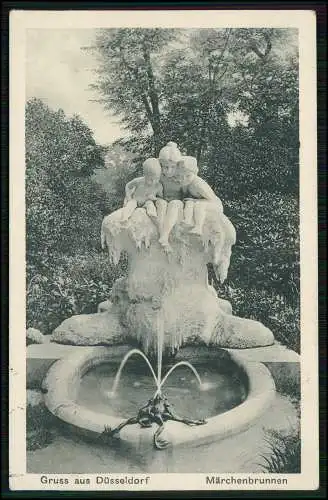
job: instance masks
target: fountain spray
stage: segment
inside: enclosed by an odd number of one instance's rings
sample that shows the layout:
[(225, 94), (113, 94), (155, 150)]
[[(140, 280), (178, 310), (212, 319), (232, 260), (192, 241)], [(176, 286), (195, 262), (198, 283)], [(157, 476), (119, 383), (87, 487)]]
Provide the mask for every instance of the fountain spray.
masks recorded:
[(165, 396), (162, 392), (162, 388), (166, 381), (174, 370), (181, 366), (186, 366), (192, 371), (201, 387), (202, 387), (202, 381), (195, 367), (190, 363), (186, 361), (180, 361), (170, 368), (162, 380), (163, 351), (164, 341), (164, 320), (162, 311), (159, 310), (156, 318), (157, 324), (157, 375), (148, 357), (140, 349), (131, 349), (124, 357), (115, 376), (111, 397), (115, 397), (123, 369), (129, 358), (133, 355), (141, 356), (147, 364), (153, 377), (156, 386), (155, 393), (143, 407), (139, 409), (137, 415), (126, 420), (113, 429), (105, 427), (103, 434), (106, 439), (113, 437), (118, 434), (121, 429), (128, 425), (139, 424), (142, 428), (151, 427), (154, 422), (158, 427), (152, 440), (156, 449), (165, 449), (169, 444), (169, 442), (160, 437), (164, 429), (165, 422), (170, 420), (183, 423), (190, 426), (197, 425), (202, 425), (206, 423), (206, 420), (195, 420), (177, 415)]

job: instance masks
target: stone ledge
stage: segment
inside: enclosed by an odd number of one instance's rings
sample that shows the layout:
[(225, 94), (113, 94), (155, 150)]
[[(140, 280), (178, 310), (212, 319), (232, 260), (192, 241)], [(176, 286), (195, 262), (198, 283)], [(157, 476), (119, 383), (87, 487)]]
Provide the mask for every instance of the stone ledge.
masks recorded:
[[(75, 346), (58, 344), (50, 342), (50, 339), (46, 339), (46, 342), (42, 344), (34, 344), (27, 347), (27, 357), (26, 361), (27, 377), (27, 387), (30, 389), (37, 389), (41, 387), (41, 383), (46, 374), (53, 363), (58, 360), (69, 355), (75, 351), (83, 350), (83, 353), (94, 348), (91, 346)], [(267, 347), (244, 349), (228, 349), (218, 348), (229, 352), (232, 354), (236, 354), (243, 360), (247, 362), (260, 362), (266, 364), (270, 371), (278, 369), (281, 364), (290, 363), (299, 363), (301, 357), (296, 353), (277, 343)], [(114, 346), (110, 347), (113, 359), (119, 362), (131, 346), (123, 345), (121, 346)]]
[(226, 349), (228, 352), (235, 353), (245, 361), (250, 361), (266, 363), (267, 362), (289, 362), (300, 362), (300, 355), (275, 341), (273, 345), (265, 347), (261, 347), (245, 349)]
[[(49, 341), (51, 340), (48, 337), (45, 343), (41, 344), (34, 344), (27, 347), (27, 359), (35, 359), (51, 361), (55, 361), (61, 359), (74, 352), (74, 351), (78, 352), (80, 350), (84, 352), (88, 350), (92, 350), (95, 346), (80, 346), (61, 344)], [(125, 354), (131, 347), (127, 345), (116, 345), (108, 347), (112, 350), (113, 359)]]
[[(93, 349), (93, 346), (77, 346), (58, 344), (50, 342), (50, 335), (43, 344), (33, 344), (27, 347), (26, 369), (27, 371), (27, 389), (40, 389), (42, 381), (53, 363), (77, 351), (85, 352)], [(114, 361), (120, 361), (125, 354), (129, 350), (129, 346), (123, 345), (121, 346), (115, 346), (111, 347), (112, 355)]]

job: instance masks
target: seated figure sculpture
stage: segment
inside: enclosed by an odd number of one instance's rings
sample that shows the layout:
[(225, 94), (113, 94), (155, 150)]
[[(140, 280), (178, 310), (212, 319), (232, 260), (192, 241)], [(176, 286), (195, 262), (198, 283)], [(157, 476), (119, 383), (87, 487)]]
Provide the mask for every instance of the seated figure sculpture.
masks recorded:
[(185, 156), (178, 162), (177, 169), (177, 175), (182, 187), (181, 188), (184, 204), (184, 218), (183, 222), (187, 225), (192, 225), (194, 219), (195, 224), (194, 225), (190, 232), (201, 236), (206, 215), (206, 210), (210, 204), (216, 206), (219, 213), (223, 213), (223, 206), (221, 201), (216, 195), (210, 186), (202, 179), (198, 175), (198, 168), (196, 158), (189, 156)]
[(221, 220), (222, 224), (222, 233), (221, 242), (223, 247), (225, 230), (231, 233), (228, 220), (223, 214), (223, 206), (221, 201), (216, 195), (210, 186), (203, 179), (198, 176), (198, 168), (196, 158), (189, 156), (182, 156), (175, 143), (170, 142), (159, 152), (159, 158), (162, 169), (161, 181), (163, 186), (163, 199), (157, 202), (158, 211), (161, 215), (161, 221), (159, 221), (160, 233), (159, 242), (166, 252), (171, 252), (171, 247), (169, 243), (169, 237), (180, 216), (183, 215), (183, 222), (187, 225), (192, 225), (192, 219), (195, 218), (195, 224), (193, 228), (190, 232), (200, 236), (202, 233), (207, 211), (211, 207), (215, 207), (218, 214), (222, 214)]
[(203, 229), (206, 216), (208, 210), (213, 208), (217, 211), (218, 217), (216, 222), (220, 233), (220, 245), (216, 245), (214, 252), (213, 264), (217, 275), (222, 283), (226, 278), (230, 260), (230, 249), (235, 241), (235, 232), (231, 223), (223, 212), (223, 206), (221, 200), (216, 195), (210, 186), (202, 179), (198, 175), (198, 168), (196, 158), (189, 156), (183, 156), (177, 165), (177, 176), (182, 187), (181, 188), (184, 204), (184, 220), (181, 222), (188, 226), (193, 226), (190, 232), (201, 237), (203, 234)]
[(163, 188), (160, 182), (161, 168), (159, 161), (155, 158), (148, 158), (143, 164), (143, 170), (144, 176), (136, 178), (126, 184), (125, 191), (124, 207), (122, 210), (122, 220), (127, 221), (137, 207), (144, 207), (148, 215), (152, 217), (157, 217), (157, 211), (154, 203), (158, 197), (163, 198)]
[(159, 156), (159, 160), (162, 168), (161, 181), (163, 188), (163, 199), (157, 201), (156, 206), (157, 207), (159, 231), (160, 233), (159, 242), (165, 251), (170, 251), (171, 249), (168, 239), (170, 233), (177, 221), (180, 213), (182, 213), (183, 208), (183, 204), (181, 200), (181, 186), (176, 174), (177, 163), (179, 162), (182, 156), (175, 142), (168, 142), (160, 151)]

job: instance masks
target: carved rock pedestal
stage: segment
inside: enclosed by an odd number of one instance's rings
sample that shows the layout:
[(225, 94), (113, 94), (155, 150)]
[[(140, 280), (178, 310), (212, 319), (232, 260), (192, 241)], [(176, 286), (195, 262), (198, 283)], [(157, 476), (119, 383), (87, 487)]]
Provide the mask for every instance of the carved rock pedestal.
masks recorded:
[(63, 343), (75, 343), (73, 339), (78, 339), (79, 345), (94, 345), (133, 341), (139, 344), (145, 352), (154, 352), (157, 348), (158, 338), (163, 339), (165, 351), (173, 352), (181, 346), (197, 342), (232, 348), (247, 348), (270, 345), (275, 341), (271, 331), (256, 321), (233, 316), (229, 302), (218, 297), (213, 287), (208, 284), (208, 275), (207, 264), (212, 263), (218, 279), (224, 281), (228, 271), (232, 247), (235, 242), (235, 231), (229, 220), (223, 215), (219, 216), (216, 210), (208, 210), (202, 237), (191, 233), (189, 228), (178, 221), (170, 236), (171, 252), (166, 253), (158, 242), (159, 235), (156, 220), (150, 220), (144, 209), (138, 208), (127, 222), (120, 222), (121, 211), (114, 212), (105, 218), (102, 225), (102, 243), (108, 248), (110, 259), (117, 264), (123, 251), (127, 254), (129, 263), (128, 275), (114, 283), (111, 300), (113, 304), (107, 303), (98, 314), (72, 317), (66, 320), (53, 332), (52, 341)]

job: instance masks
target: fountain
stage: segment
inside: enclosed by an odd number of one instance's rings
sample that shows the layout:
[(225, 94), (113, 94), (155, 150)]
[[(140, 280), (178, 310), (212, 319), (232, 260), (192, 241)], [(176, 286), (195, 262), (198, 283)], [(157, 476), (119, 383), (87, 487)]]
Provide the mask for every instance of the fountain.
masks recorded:
[(162, 394), (162, 388), (168, 378), (173, 371), (180, 366), (186, 366), (193, 372), (200, 386), (202, 385), (200, 377), (196, 369), (191, 363), (184, 361), (179, 362), (169, 369), (169, 370), (162, 380), (161, 374), (162, 366), (162, 349), (159, 347), (157, 361), (158, 373), (156, 378), (155, 372), (149, 360), (142, 351), (135, 349), (130, 350), (124, 357), (116, 374), (111, 395), (113, 397), (115, 397), (123, 369), (128, 360), (131, 356), (136, 354), (142, 357), (146, 362), (154, 379), (156, 386), (156, 391), (150, 400), (140, 409), (135, 417), (131, 417), (126, 420), (113, 429), (106, 426), (103, 434), (107, 437), (114, 437), (122, 429), (128, 425), (133, 425), (139, 423), (141, 427), (152, 427), (153, 423), (157, 424), (158, 428), (155, 433), (153, 442), (157, 449), (163, 449), (167, 447), (170, 442), (159, 439), (164, 429), (164, 424), (169, 420), (180, 422), (190, 425), (201, 425), (206, 423), (205, 419), (201, 420), (192, 419), (185, 417), (181, 417), (176, 414), (170, 404), (166, 396)]
[[(209, 285), (207, 265), (211, 263), (218, 279), (222, 282), (226, 279), (232, 247), (235, 242), (236, 234), (232, 224), (223, 213), (216, 198), (202, 207), (204, 219), (201, 233), (187, 226), (182, 202), (174, 199), (170, 201), (161, 200), (156, 204), (157, 212), (136, 204), (127, 219), (122, 208), (104, 218), (101, 233), (103, 247), (108, 249), (111, 261), (117, 265), (123, 252), (127, 254), (129, 263), (128, 274), (114, 283), (111, 300), (102, 311), (95, 314), (75, 316), (64, 321), (52, 334), (52, 342), (90, 346), (87, 350), (77, 352), (55, 363), (50, 369), (44, 381), (45, 402), (50, 411), (62, 420), (75, 427), (96, 434), (105, 442), (112, 442), (120, 435), (121, 439), (135, 442), (139, 435), (137, 424), (144, 430), (156, 424), (157, 428), (152, 439), (156, 449), (164, 449), (170, 444), (211, 442), (246, 428), (270, 405), (275, 392), (273, 380), (265, 366), (257, 363), (249, 365), (236, 354), (228, 353), (221, 348), (246, 348), (272, 345), (274, 341), (272, 333), (258, 321), (233, 316), (229, 302), (218, 297), (214, 288)], [(228, 359), (234, 371), (242, 374), (246, 395), (222, 414), (215, 414), (208, 418), (191, 418), (177, 414), (163, 391), (174, 373), (183, 368), (188, 369), (204, 393), (214, 386), (209, 382), (203, 383), (194, 362), (189, 359), (179, 359), (179, 355), (187, 345), (202, 346), (217, 354), (216, 364)], [(132, 357), (142, 358), (150, 372), (154, 386), (153, 391), (133, 415), (129, 415), (125, 420), (106, 411), (96, 411), (79, 404), (79, 393), (84, 376), (101, 364), (111, 363), (113, 359), (111, 345), (138, 345), (124, 354), (115, 376), (108, 400), (108, 407), (115, 400), (124, 368)], [(163, 374), (163, 359), (172, 361), (175, 356), (177, 361)], [(169, 176), (164, 169), (161, 178), (164, 188)], [(169, 226), (169, 239), (163, 234)], [(173, 183), (180, 183), (177, 175)], [(200, 350), (197, 346), (196, 362)], [(196, 426), (197, 432), (190, 429)]]

